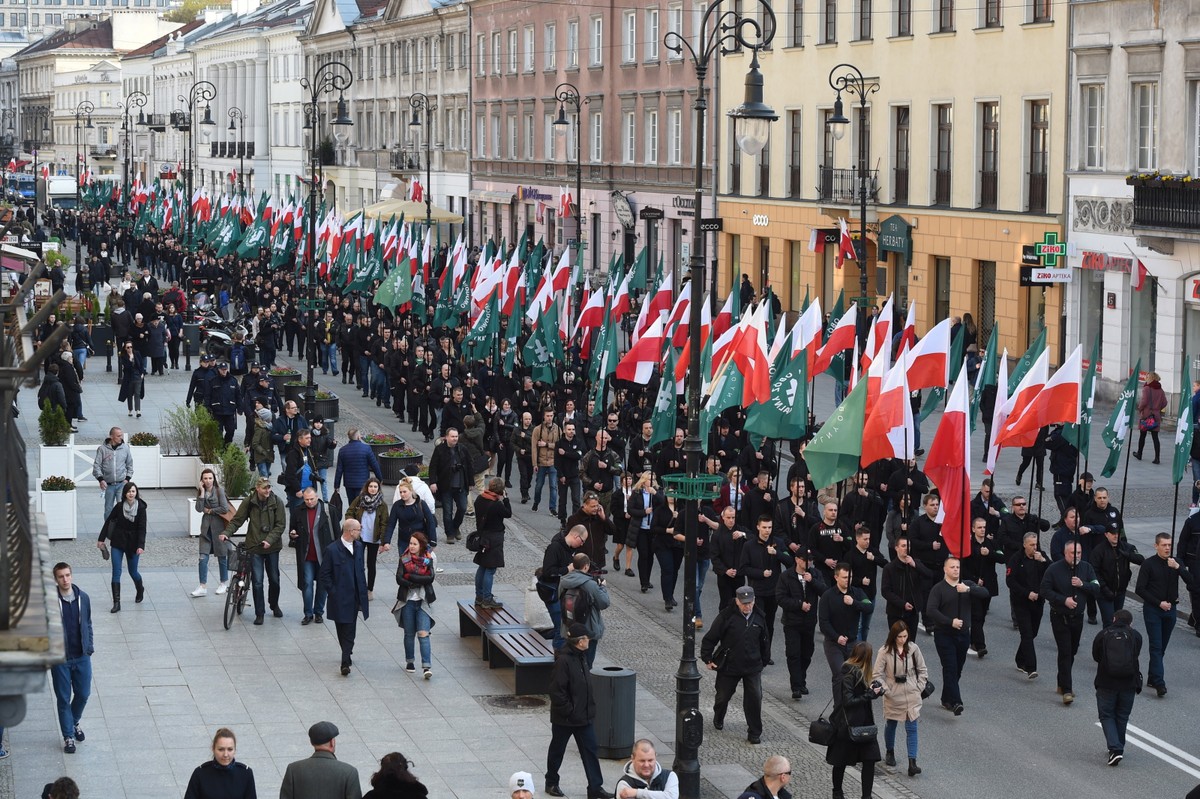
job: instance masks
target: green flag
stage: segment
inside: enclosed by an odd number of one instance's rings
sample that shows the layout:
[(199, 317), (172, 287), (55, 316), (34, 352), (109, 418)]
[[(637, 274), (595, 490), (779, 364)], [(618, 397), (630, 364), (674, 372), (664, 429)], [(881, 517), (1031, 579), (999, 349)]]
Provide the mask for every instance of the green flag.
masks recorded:
[(1116, 472), (1122, 452), (1130, 432), (1136, 403), (1140, 365), (1139, 359), (1117, 401), (1108, 424), (1102, 433), (1102, 440), (1110, 452), (1102, 471), (1102, 476), (1110, 477)]
[(1016, 365), (1009, 376), (1008, 396), (1011, 397), (1022, 380), (1037, 359), (1045, 349), (1047, 332), (1045, 327), (1043, 328)]
[(558, 322), (557, 303), (551, 303), (526, 343), (523, 353), (523, 359), (534, 380), (552, 384), (556, 377), (555, 363), (562, 360), (561, 342), (558, 331)]
[[(947, 387), (934, 387), (926, 397), (920, 411), (919, 420), (923, 422), (928, 416), (932, 414), (945, 399), (947, 392)], [(963, 329), (961, 325), (952, 339), (949, 360), (949, 364), (963, 364)]]
[(630, 282), (630, 290), (645, 290), (648, 277), (649, 265), (648, 261), (649, 255), (647, 248), (644, 246), (638, 254), (633, 267), (633, 272)]
[(462, 348), (464, 355), (468, 361), (482, 359), (490, 352), (495, 340), (499, 333), (499, 322), (500, 312), (498, 292), (493, 292), (491, 297), (482, 310), (479, 317), (473, 322), (470, 331), (463, 341)]
[(862, 451), (867, 380), (861, 379), (842, 403), (827, 420), (805, 450), (805, 461), (809, 467), (811, 479), (818, 489), (826, 487), (854, 474), (858, 470)]
[(998, 375), (998, 332), (999, 324), (994, 322), (981, 366), (976, 381), (972, 395), (970, 406), (970, 423), (971, 431), (974, 432), (983, 395), (983, 390), (987, 387), (997, 385)]
[(1194, 420), (1191, 417), (1191, 399), (1189, 391), (1191, 385), (1190, 376), (1190, 363), (1185, 356), (1183, 374), (1181, 382), (1180, 403), (1177, 420), (1173, 465), (1173, 482), (1178, 485), (1190, 463)]
[[(844, 295), (844, 290), (840, 290), (832, 310), (829, 316), (829, 321), (824, 331), (822, 341), (827, 341), (845, 312)], [(832, 358), (831, 363), (825, 373), (833, 376), (840, 385), (845, 383), (845, 353), (839, 353)], [(735, 307), (739, 304), (735, 301)]]
[[(603, 342), (603, 353), (599, 360), (597, 374), (592, 378), (596, 389), (593, 397), (596, 401), (596, 407), (603, 407), (602, 399), (605, 382), (615, 371), (619, 359), (618, 342), (620, 331), (618, 321), (608, 317), (608, 312), (606, 309), (606, 319), (608, 319), (603, 328), (603, 334), (601, 338)], [(597, 347), (601, 346), (598, 341)]]
[(668, 342), (659, 389), (652, 410), (652, 435), (650, 446), (673, 438), (676, 426), (677, 396), (675, 374), (676, 356), (675, 349)]
[(378, 243), (369, 250), (363, 253), (358, 266), (354, 273), (353, 277), (346, 287), (346, 291), (369, 291), (372, 287), (373, 281), (384, 277), (381, 248)]
[[(778, 369), (774, 369), (771, 386), (771, 397), (768, 403), (752, 405), (748, 412), (744, 427), (746, 431), (781, 440), (800, 439), (806, 434), (808, 409), (807, 404), (807, 351), (801, 351), (797, 356)], [(791, 352), (788, 344), (780, 354), (781, 359)]]
[(700, 429), (700, 439), (706, 453), (710, 445), (709, 431), (717, 416), (724, 410), (741, 404), (744, 385), (744, 375), (729, 358), (724, 367), (718, 369), (711, 393), (701, 410)]
[(1089, 452), (1090, 431), (1094, 408), (1095, 381), (1100, 349), (1100, 336), (1097, 334), (1094, 341), (1089, 365), (1084, 377), (1081, 389), (1081, 403), (1079, 423), (1068, 423), (1063, 426), (1061, 434), (1063, 439), (1069, 442), (1077, 448), (1081, 457), (1087, 460)]

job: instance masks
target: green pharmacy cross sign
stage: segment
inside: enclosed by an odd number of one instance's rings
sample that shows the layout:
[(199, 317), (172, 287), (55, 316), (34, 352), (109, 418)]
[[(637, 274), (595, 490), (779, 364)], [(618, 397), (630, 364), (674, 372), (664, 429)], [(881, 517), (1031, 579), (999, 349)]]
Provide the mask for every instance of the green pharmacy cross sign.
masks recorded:
[(1045, 232), (1042, 242), (1035, 245), (1037, 255), (1041, 258), (1043, 266), (1049, 268), (1057, 267), (1059, 257), (1066, 258), (1066, 244), (1059, 241), (1057, 233), (1053, 231)]

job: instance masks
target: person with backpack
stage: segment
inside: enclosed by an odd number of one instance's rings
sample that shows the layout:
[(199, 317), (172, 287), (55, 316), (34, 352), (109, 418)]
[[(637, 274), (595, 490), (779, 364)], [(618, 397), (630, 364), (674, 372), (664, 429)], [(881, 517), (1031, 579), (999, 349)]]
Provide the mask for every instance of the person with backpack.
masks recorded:
[(1092, 658), (1098, 665), (1094, 683), (1099, 721), (1105, 736), (1108, 750), (1107, 764), (1115, 767), (1122, 760), (1126, 739), (1126, 729), (1136, 694), (1141, 692), (1142, 678), (1139, 661), (1143, 636), (1132, 626), (1132, 614), (1123, 608), (1114, 613), (1113, 624), (1101, 630), (1092, 641)]
[(568, 572), (559, 579), (558, 598), (561, 614), (561, 633), (566, 639), (568, 630), (575, 624), (582, 624), (587, 631), (589, 643), (586, 655), (589, 670), (593, 666), (598, 645), (605, 632), (605, 626), (600, 612), (610, 607), (610, 598), (603, 575), (592, 575), (593, 561), (587, 553), (579, 552), (573, 556)]

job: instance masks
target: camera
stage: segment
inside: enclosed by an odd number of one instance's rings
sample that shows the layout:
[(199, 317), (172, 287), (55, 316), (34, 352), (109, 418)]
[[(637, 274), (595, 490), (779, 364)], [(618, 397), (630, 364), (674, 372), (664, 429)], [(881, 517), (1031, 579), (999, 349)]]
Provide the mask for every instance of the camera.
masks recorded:
[(899, 675), (894, 678), (897, 684), (905, 684), (907, 681), (907, 675)]
[(877, 678), (871, 682), (870, 686), (873, 690), (878, 691), (882, 690), (883, 686), (881, 682)]

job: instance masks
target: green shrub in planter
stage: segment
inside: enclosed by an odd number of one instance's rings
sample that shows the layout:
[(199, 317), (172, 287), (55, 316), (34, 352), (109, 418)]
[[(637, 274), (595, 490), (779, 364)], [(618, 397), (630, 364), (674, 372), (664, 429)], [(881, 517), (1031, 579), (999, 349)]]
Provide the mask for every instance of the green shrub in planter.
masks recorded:
[(63, 476), (49, 476), (42, 480), (40, 489), (44, 492), (63, 492), (76, 490), (76, 484), (70, 478)]
[(42, 403), (42, 410), (39, 416), (39, 431), (43, 446), (64, 446), (68, 443), (71, 432), (71, 425), (66, 419), (64, 411), (59, 407), (51, 404), (48, 399)]
[(252, 486), (252, 478), (245, 450), (236, 443), (228, 443), (219, 453), (216, 463), (219, 480), (224, 487), (228, 496), (232, 498), (241, 498), (248, 495)]
[(130, 446), (157, 446), (160, 442), (159, 438), (153, 434), (148, 432), (139, 432), (132, 435), (128, 442)]
[(203, 463), (217, 463), (221, 450), (225, 448), (225, 444), (219, 423), (215, 419), (205, 407), (197, 407), (192, 414), (199, 433), (199, 453)]

